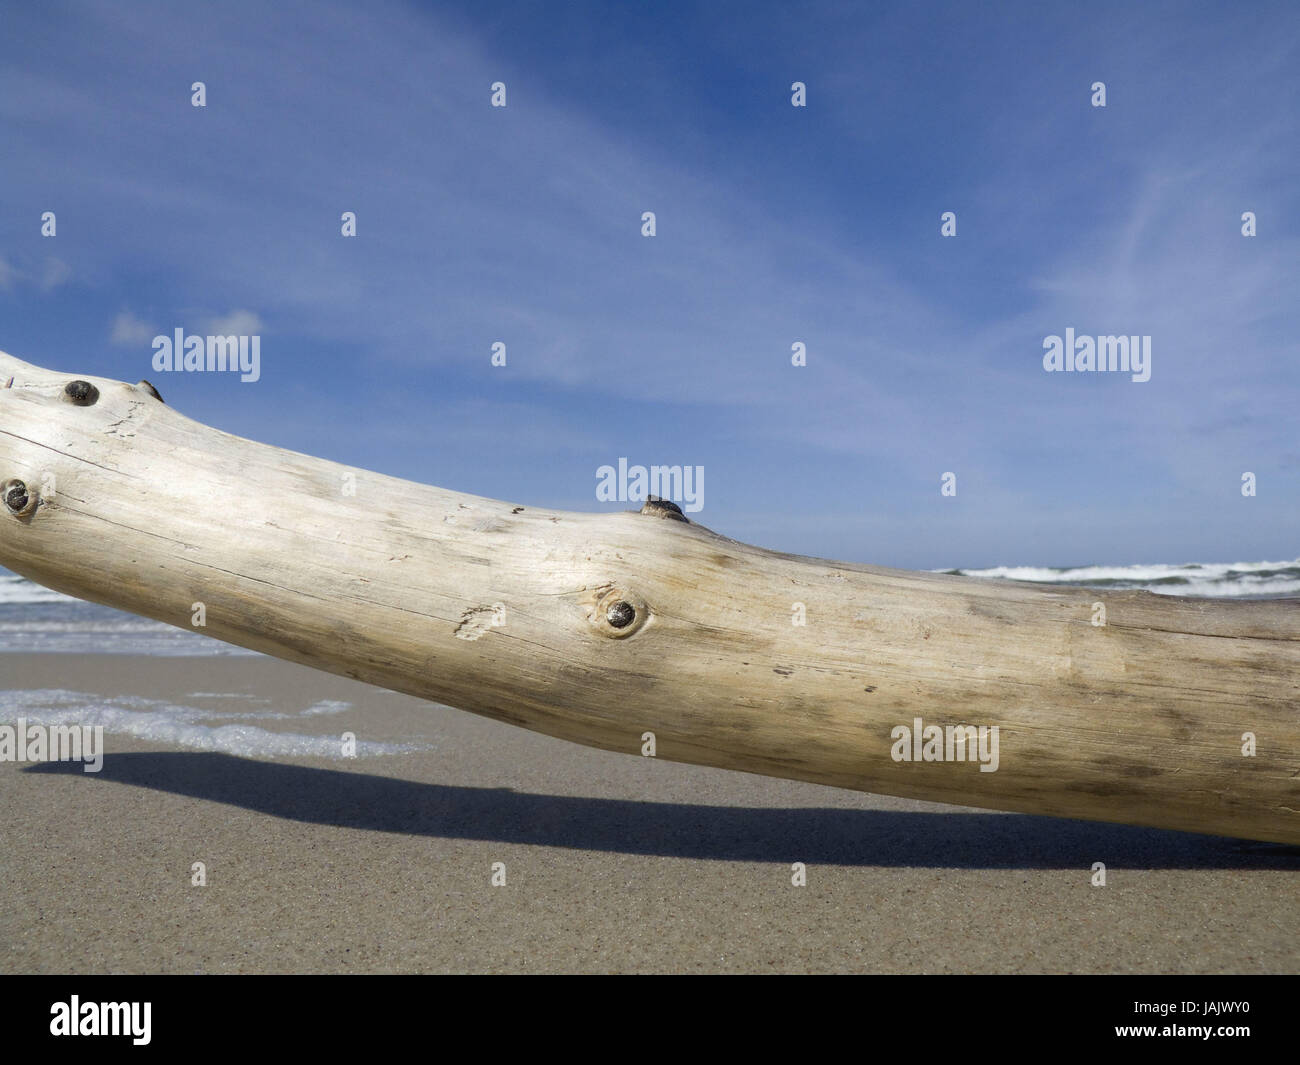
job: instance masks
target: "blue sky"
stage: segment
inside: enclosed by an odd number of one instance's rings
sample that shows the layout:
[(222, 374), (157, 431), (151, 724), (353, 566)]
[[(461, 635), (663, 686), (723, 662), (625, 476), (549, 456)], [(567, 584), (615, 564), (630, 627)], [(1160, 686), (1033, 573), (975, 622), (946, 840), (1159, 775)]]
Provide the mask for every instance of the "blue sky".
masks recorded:
[[(581, 510), (628, 509), (596, 501), (596, 468), (619, 461), (705, 467), (704, 524), (739, 539), (797, 553), (909, 567), (1249, 560), (1300, 556), (1299, 13), (1294, 4), (630, 4), (126, 4), (9, 5), (0, 52), (0, 350), (52, 367), (156, 384), (170, 405), (228, 431), (361, 467), (524, 504)], [(234, 328), (261, 335), (261, 379), (152, 371), (152, 335)], [(1152, 336), (1152, 378), (1043, 372), (1043, 338), (1065, 332)], [(340, 236), (341, 212), (357, 212), (358, 236)], [(40, 236), (41, 212), (57, 213), (57, 237)], [(790, 106), (793, 81), (807, 83), (808, 107)], [(507, 107), (490, 107), (492, 82), (507, 83)], [(507, 367), (490, 366), (492, 342), (507, 343)], [(1241, 212), (1256, 212), (1258, 236), (1241, 236)], [(1090, 106), (1092, 82), (1106, 82), (1107, 107)], [(207, 107), (190, 106), (192, 82), (207, 84)], [(942, 212), (956, 212), (957, 236), (940, 236)], [(807, 344), (808, 366), (790, 366), (793, 342)], [(1258, 496), (1241, 496), (1242, 472), (1257, 474)], [(656, 212), (657, 235), (641, 236), (641, 212)], [(944, 472), (957, 473), (957, 496), (940, 495)]]

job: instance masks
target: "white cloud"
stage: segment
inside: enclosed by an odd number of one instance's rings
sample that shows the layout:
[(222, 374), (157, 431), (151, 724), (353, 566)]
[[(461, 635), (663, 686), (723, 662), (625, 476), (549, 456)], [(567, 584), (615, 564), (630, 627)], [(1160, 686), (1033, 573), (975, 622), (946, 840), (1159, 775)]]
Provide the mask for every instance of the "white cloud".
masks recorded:
[(132, 312), (123, 310), (114, 318), (109, 342), (115, 345), (131, 347), (150, 344), (153, 338), (160, 333), (154, 326), (138, 318)]
[(67, 263), (56, 257), (51, 256), (46, 259), (40, 286), (43, 291), (47, 292), (52, 290), (70, 279), (72, 275), (72, 269)]
[(204, 327), (207, 334), (215, 336), (252, 336), (263, 332), (264, 324), (259, 316), (255, 312), (237, 308), (226, 315), (210, 317), (204, 320)]
[(46, 257), (44, 265), (40, 270), (38, 277), (30, 263), (25, 270), (14, 266), (0, 256), (0, 289), (11, 289), (17, 281), (27, 284), (37, 283), (42, 292), (49, 292), (70, 279), (72, 275), (72, 269), (66, 262), (54, 256)]

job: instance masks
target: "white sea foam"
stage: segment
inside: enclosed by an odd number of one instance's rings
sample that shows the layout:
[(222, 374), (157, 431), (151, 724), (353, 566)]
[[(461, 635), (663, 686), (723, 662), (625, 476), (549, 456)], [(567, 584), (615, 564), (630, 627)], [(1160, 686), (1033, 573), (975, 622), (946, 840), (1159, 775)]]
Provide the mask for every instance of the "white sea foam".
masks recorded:
[(306, 716), (326, 715), (339, 713), (351, 709), (351, 704), (345, 701), (329, 700), (322, 700), (305, 709), (301, 713)]
[[(274, 732), (254, 725), (225, 723), (253, 719), (292, 719), (351, 709), (350, 704), (334, 701), (318, 703), (295, 713), (272, 711), (230, 711), (198, 708), (137, 696), (100, 696), (60, 689), (0, 691), (0, 723), (15, 724), (19, 717), (34, 725), (102, 726), (107, 735), (125, 735), (146, 741), (253, 758), (304, 756), (344, 759), (339, 736)], [(357, 757), (373, 757), (427, 749), (429, 744), (394, 744), (357, 740)]]
[(242, 699), (247, 700), (267, 701), (264, 697), (256, 696), (252, 696), (246, 693), (216, 692), (209, 692), (198, 691), (189, 693), (189, 697), (194, 698)]

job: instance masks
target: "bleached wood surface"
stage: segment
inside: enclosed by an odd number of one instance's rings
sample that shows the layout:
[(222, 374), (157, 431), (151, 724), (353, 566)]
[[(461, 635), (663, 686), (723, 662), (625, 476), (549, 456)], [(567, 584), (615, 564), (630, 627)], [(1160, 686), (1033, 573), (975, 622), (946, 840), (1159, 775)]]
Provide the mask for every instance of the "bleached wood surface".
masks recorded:
[[(662, 758), (946, 803), (1181, 829), (1300, 844), (1300, 600), (1234, 603), (1002, 583), (803, 558), (747, 546), (694, 524), (645, 513), (579, 514), (524, 507), (416, 484), (237, 438), (189, 419), (140, 386), (42, 369), (0, 353), (0, 564), (56, 590), (188, 628), (202, 602), (209, 636), (584, 744), (639, 755), (649, 732)], [(998, 727), (997, 770), (969, 761), (894, 761), (894, 728), (923, 725)], [(1243, 756), (1244, 733), (1254, 734), (1258, 753)], [(1094, 625), (1095, 603), (1104, 603), (1106, 625)], [(793, 624), (800, 603), (808, 623)]]

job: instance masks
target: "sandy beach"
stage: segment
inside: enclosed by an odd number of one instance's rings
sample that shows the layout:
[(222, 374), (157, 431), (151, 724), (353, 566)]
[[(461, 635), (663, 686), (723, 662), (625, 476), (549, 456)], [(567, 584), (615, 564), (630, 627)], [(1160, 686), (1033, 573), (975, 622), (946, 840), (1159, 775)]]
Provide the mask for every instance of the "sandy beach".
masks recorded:
[[(169, 705), (208, 715), (207, 750), (109, 731), (102, 772), (85, 774), (80, 763), (0, 764), (0, 970), (8, 973), (521, 972), (1280, 973), (1300, 969), (1300, 850), (1178, 833), (961, 809), (589, 750), (449, 709), (263, 657), (174, 658), (0, 654), (0, 688), (14, 693), (82, 693), (86, 708), (110, 701), (135, 723)], [(400, 752), (344, 758), (315, 754), (254, 758), (225, 753), (242, 729), (334, 740), (349, 730), (361, 744), (415, 745)], [(1106, 864), (1107, 885), (1091, 886), (1093, 862)], [(194, 862), (205, 863), (207, 886), (191, 885)], [(794, 862), (805, 863), (807, 886), (792, 885)], [(494, 863), (504, 863), (505, 885), (493, 886)]]

